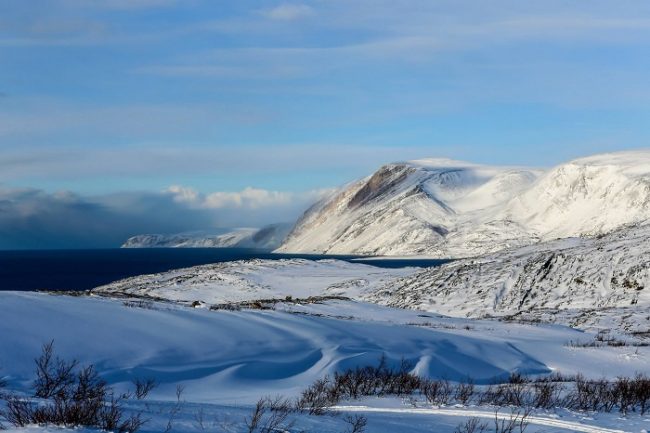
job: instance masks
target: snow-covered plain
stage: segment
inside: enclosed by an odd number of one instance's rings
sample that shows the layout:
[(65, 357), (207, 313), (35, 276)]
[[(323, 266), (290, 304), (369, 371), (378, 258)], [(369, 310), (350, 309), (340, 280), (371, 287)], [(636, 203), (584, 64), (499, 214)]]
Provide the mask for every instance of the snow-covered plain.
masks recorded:
[(212, 264), (129, 278), (94, 289), (94, 294), (172, 301), (209, 307), (232, 303), (291, 298), (326, 297), (345, 297), (394, 307), (415, 309), (459, 317), (507, 317), (523, 320), (564, 324), (585, 330), (609, 329), (623, 333), (650, 334), (650, 323), (648, 289), (650, 282), (650, 245), (643, 241), (650, 236), (650, 226), (626, 228), (601, 238), (569, 239), (556, 241), (500, 252), (474, 259), (459, 260), (432, 268), (404, 268), (390, 269), (336, 260), (309, 260), (299, 259), (265, 260), (259, 259)]
[(391, 164), (382, 167), (371, 176), (354, 183), (316, 204), (303, 215), (279, 250), (283, 252), (308, 252), (338, 254), (397, 255), (427, 255), (433, 257), (452, 258), (469, 257), (564, 237), (604, 234), (625, 225), (647, 221), (650, 216), (650, 151), (636, 151), (600, 155), (574, 160), (546, 171), (516, 167), (491, 167), (456, 161), (433, 159)]
[[(536, 326), (445, 317), (351, 301), (331, 301), (321, 304), (278, 304), (274, 310), (213, 311), (167, 303), (155, 302), (138, 307), (123, 300), (89, 296), (60, 296), (37, 293), (3, 292), (0, 296), (1, 319), (0, 325), (0, 362), (11, 389), (27, 390), (33, 378), (33, 361), (43, 343), (53, 339), (59, 353), (86, 363), (94, 363), (105, 378), (118, 388), (125, 387), (133, 377), (154, 377), (160, 384), (151, 397), (151, 403), (131, 403), (152, 419), (144, 432), (163, 432), (177, 384), (185, 387), (183, 408), (173, 431), (184, 432), (202, 431), (195, 418), (200, 411), (215, 431), (227, 424), (231, 431), (243, 431), (243, 420), (255, 400), (268, 393), (295, 396), (308, 384), (327, 373), (375, 363), (384, 355), (396, 366), (403, 358), (412, 362), (417, 374), (460, 380), (471, 376), (479, 383), (486, 383), (514, 371), (536, 375), (552, 372), (582, 373), (592, 377), (612, 377), (650, 371), (650, 349), (646, 347), (577, 348), (566, 344), (570, 341), (591, 340), (593, 336), (562, 326)], [(427, 431), (451, 432), (462, 419), (471, 416), (492, 417), (494, 409), (477, 407), (429, 409), (421, 402), (415, 411), (412, 404), (395, 399), (375, 399), (351, 403), (357, 407), (337, 409), (341, 411), (366, 413), (369, 418), (368, 432)], [(622, 419), (616, 414), (542, 413), (535, 414), (547, 422), (531, 425), (527, 431), (608, 431), (592, 427), (576, 430), (575, 425), (622, 427), (624, 431), (639, 431), (648, 421), (633, 413)], [(309, 431), (330, 432), (346, 431), (340, 418), (301, 416), (298, 424)], [(551, 420), (564, 421), (552, 427)]]
[(106, 295), (125, 295), (185, 302), (190, 303), (196, 301), (210, 305), (266, 299), (283, 299), (289, 296), (297, 298), (306, 298), (312, 296), (340, 296), (357, 298), (380, 289), (397, 278), (414, 274), (419, 268), (385, 269), (367, 265), (350, 263), (338, 260), (317, 260), (293, 259), (271, 260), (254, 259), (191, 267), (158, 274), (138, 276), (119, 281), (94, 289), (94, 293)]

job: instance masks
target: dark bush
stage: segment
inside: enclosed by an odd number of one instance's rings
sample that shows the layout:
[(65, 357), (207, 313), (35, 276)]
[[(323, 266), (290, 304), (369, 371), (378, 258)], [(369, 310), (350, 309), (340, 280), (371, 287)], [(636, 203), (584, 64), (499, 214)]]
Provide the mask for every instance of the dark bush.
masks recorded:
[(474, 394), (475, 388), (473, 381), (469, 379), (465, 382), (461, 382), (457, 384), (454, 395), (454, 399), (459, 403), (465, 405), (469, 403), (472, 398)]
[(488, 428), (487, 423), (482, 422), (479, 418), (473, 417), (460, 424), (455, 428), (454, 433), (481, 433), (485, 432)]
[(365, 428), (367, 424), (367, 418), (361, 415), (349, 415), (344, 418), (344, 420), (349, 426), (346, 433), (365, 433)]
[(562, 383), (554, 381), (550, 378), (546, 378), (541, 380), (535, 381), (532, 385), (532, 406), (539, 408), (550, 409), (560, 405), (562, 400), (561, 396), (564, 389)]
[(157, 385), (155, 380), (151, 378), (145, 379), (136, 378), (133, 382), (134, 388), (134, 394), (137, 399), (141, 400), (147, 397), (148, 395)]
[(446, 380), (429, 380), (423, 379), (420, 389), (421, 392), (430, 404), (437, 405), (445, 405), (450, 402), (452, 394), (452, 385)]
[(98, 374), (93, 366), (79, 367), (77, 361), (66, 361), (54, 355), (54, 346), (51, 342), (43, 346), (41, 355), (36, 361), (36, 379), (34, 383), (34, 399), (25, 398), (12, 394), (4, 396), (6, 409), (0, 415), (15, 426), (21, 427), (31, 424), (48, 424), (72, 427), (82, 426), (98, 428), (119, 433), (136, 433), (144, 422), (140, 414), (126, 416), (123, 409), (123, 404), (128, 395), (116, 396), (114, 392)]
[(261, 398), (257, 403), (250, 417), (246, 419), (247, 433), (271, 433), (288, 431), (294, 426), (294, 421), (288, 418), (293, 411), (293, 408), (289, 400), (279, 396), (274, 398), (268, 397)]
[(317, 381), (303, 392), (296, 405), (298, 410), (307, 410), (311, 414), (321, 414), (344, 399), (356, 399), (366, 396), (379, 396), (386, 395), (409, 396), (418, 393), (433, 405), (447, 405), (451, 403), (468, 404), (473, 401), (480, 405), (491, 405), (499, 407), (541, 408), (546, 409), (561, 407), (577, 410), (610, 412), (616, 410), (625, 413), (638, 410), (642, 414), (646, 414), (650, 408), (650, 378), (639, 373), (633, 378), (620, 377), (614, 381), (587, 379), (580, 375), (568, 377), (556, 374), (534, 380), (517, 373), (511, 375), (507, 382), (478, 387), (470, 380), (458, 383), (451, 383), (446, 380), (433, 380), (419, 377), (409, 373), (409, 365), (403, 362), (399, 369), (394, 370), (386, 367), (386, 363), (383, 358), (379, 366), (352, 369)]

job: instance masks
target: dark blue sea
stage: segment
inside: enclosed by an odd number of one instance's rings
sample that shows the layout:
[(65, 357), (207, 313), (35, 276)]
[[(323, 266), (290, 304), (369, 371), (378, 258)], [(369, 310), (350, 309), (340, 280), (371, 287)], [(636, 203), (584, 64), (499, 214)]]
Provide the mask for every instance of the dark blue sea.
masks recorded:
[(234, 248), (189, 248), (185, 249), (163, 248), (145, 249), (103, 249), (81, 250), (36, 250), (0, 251), (0, 290), (18, 290), (22, 291), (45, 290), (86, 290), (124, 278), (137, 275), (162, 272), (173, 269), (205, 264), (245, 259), (259, 258), (266, 259), (303, 258), (313, 260), (333, 258), (387, 268), (414, 266), (426, 267), (437, 266), (447, 261), (435, 259), (407, 259), (367, 258), (356, 256), (343, 256), (303, 254), (277, 254), (252, 249)]

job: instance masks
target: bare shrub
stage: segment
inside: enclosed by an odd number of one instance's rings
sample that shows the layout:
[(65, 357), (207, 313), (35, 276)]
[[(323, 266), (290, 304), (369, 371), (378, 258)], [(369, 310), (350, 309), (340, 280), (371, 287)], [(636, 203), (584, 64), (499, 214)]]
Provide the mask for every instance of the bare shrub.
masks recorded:
[(528, 421), (527, 420), (530, 414), (530, 409), (511, 411), (508, 417), (499, 417), (498, 408), (495, 412), (494, 423), (494, 429), (495, 433), (512, 433), (516, 431), (520, 433), (524, 433), (524, 432), (528, 425)]
[(549, 378), (537, 381), (532, 384), (532, 406), (539, 408), (550, 409), (561, 404), (561, 396), (564, 388), (561, 383), (556, 382)]
[(296, 404), (297, 410), (307, 410), (312, 415), (322, 415), (326, 409), (337, 404), (341, 398), (341, 393), (332, 384), (328, 376), (317, 380), (302, 392)]
[(151, 378), (143, 379), (137, 378), (132, 381), (134, 388), (134, 393), (135, 397), (139, 400), (146, 398), (149, 394), (157, 385), (155, 379)]
[(4, 396), (5, 409), (0, 415), (16, 427), (23, 427), (30, 424), (49, 424), (73, 427), (81, 426), (94, 427), (119, 433), (135, 433), (145, 422), (139, 413), (126, 417), (122, 406), (127, 396), (115, 396), (114, 392), (98, 374), (93, 366), (79, 367), (77, 360), (65, 361), (54, 354), (54, 346), (52, 341), (43, 346), (41, 355), (36, 361), (36, 379), (33, 385), (34, 395), (38, 400), (19, 397), (13, 394)]
[(200, 407), (194, 416), (194, 421), (195, 419), (197, 429), (199, 429), (203, 431), (206, 429), (205, 414), (203, 407)]
[(166, 426), (165, 433), (170, 433), (173, 429), (173, 425), (176, 418), (181, 411), (185, 403), (183, 399), (182, 401), (182, 397), (184, 390), (184, 386), (179, 384), (176, 387), (175, 395), (176, 393), (176, 401), (174, 405), (170, 410), (168, 418), (168, 421)]
[(488, 428), (488, 424), (483, 422), (479, 418), (473, 417), (475, 418), (471, 418), (460, 424), (455, 428), (454, 433), (481, 433), (485, 432)]
[(355, 415), (353, 416), (349, 415), (344, 418), (345, 422), (349, 424), (349, 426), (346, 433), (365, 433), (365, 428), (367, 424), (367, 417), (360, 415)]
[(66, 361), (54, 355), (54, 340), (42, 346), (42, 355), (35, 360), (36, 364), (36, 373), (37, 377), (34, 383), (35, 397), (44, 398), (46, 399), (54, 396), (63, 394), (74, 382), (75, 378), (74, 371), (78, 364), (77, 360)]
[(501, 386), (504, 388), (504, 405), (511, 405), (521, 407), (529, 405), (531, 398), (529, 384), (529, 379), (518, 373), (514, 373), (509, 376), (508, 383)]
[(578, 375), (575, 380), (574, 387), (566, 396), (564, 405), (570, 408), (579, 410), (602, 411), (609, 412), (616, 406), (617, 402), (616, 390), (611, 383), (604, 379), (596, 380), (587, 380), (582, 375)]
[(474, 394), (475, 388), (473, 381), (469, 378), (466, 382), (462, 382), (457, 384), (454, 395), (454, 399), (460, 404), (465, 405), (471, 400)]
[(480, 393), (478, 400), (479, 404), (491, 404), (497, 406), (516, 406), (520, 407), (529, 406), (534, 399), (532, 393), (529, 380), (520, 374), (516, 373), (511, 375), (506, 383), (490, 385), (487, 389)]
[(424, 380), (420, 388), (421, 392), (430, 404), (437, 405), (445, 405), (449, 403), (452, 395), (452, 388), (450, 384), (447, 380)]
[(634, 409), (636, 405), (636, 391), (634, 381), (633, 379), (623, 377), (619, 377), (611, 386), (611, 395), (610, 397), (613, 402), (612, 406), (618, 403), (619, 410), (624, 414), (626, 414)]
[(634, 379), (635, 392), (637, 404), (639, 405), (640, 412), (643, 416), (648, 410), (650, 402), (650, 378), (642, 374), (637, 374)]
[[(297, 410), (307, 410), (311, 414), (320, 415), (344, 399), (355, 399), (368, 396), (396, 395), (409, 398), (418, 393), (433, 405), (446, 405), (452, 403), (467, 404), (473, 401), (480, 405), (493, 405), (499, 407), (538, 408), (549, 409), (560, 407), (576, 410), (610, 412), (616, 409), (623, 413), (638, 411), (644, 415), (650, 408), (650, 377), (639, 374), (632, 378), (621, 377), (614, 381), (587, 379), (580, 375), (566, 376), (555, 374), (533, 380), (517, 373), (510, 374), (507, 382), (494, 384), (483, 387), (476, 387), (471, 380), (454, 384), (446, 380), (434, 380), (418, 377), (409, 372), (410, 366), (403, 361), (398, 369), (388, 368), (383, 358), (377, 367), (356, 368), (319, 380), (304, 390), (296, 405)], [(411, 397), (411, 403), (415, 405), (417, 400)]]
[(293, 410), (289, 400), (279, 396), (274, 398), (268, 397), (263, 397), (257, 402), (252, 414), (245, 421), (248, 433), (271, 433), (289, 431), (293, 426), (295, 421), (288, 419)]
[(307, 410), (312, 414), (321, 414), (329, 407), (333, 406), (343, 399), (357, 399), (364, 396), (372, 396), (389, 395), (408, 396), (421, 389), (424, 380), (410, 373), (411, 366), (407, 361), (402, 361), (399, 368), (395, 370), (388, 367), (383, 356), (377, 367), (370, 366), (359, 367), (342, 372), (336, 372), (332, 378), (328, 376), (315, 382), (304, 390), (297, 402), (296, 407), (301, 410)]

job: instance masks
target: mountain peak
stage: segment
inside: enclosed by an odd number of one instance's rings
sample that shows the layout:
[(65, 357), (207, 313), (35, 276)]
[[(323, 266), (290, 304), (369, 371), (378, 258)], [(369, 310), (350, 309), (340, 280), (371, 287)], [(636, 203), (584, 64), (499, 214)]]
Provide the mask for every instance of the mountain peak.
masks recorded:
[(650, 151), (633, 151), (598, 155), (574, 160), (545, 171), (521, 167), (503, 167), (475, 164), (443, 158), (433, 158), (387, 164), (368, 177), (349, 185), (336, 195), (316, 205), (306, 212), (281, 247), (280, 251), (380, 255), (401, 255), (424, 254), (436, 257), (467, 257), (560, 237), (592, 235), (606, 233), (623, 225), (647, 220), (650, 216)]

